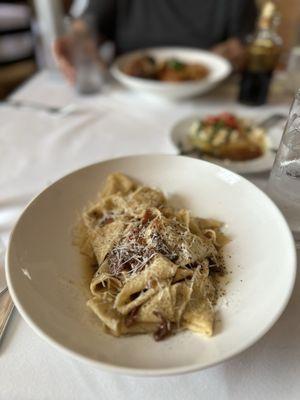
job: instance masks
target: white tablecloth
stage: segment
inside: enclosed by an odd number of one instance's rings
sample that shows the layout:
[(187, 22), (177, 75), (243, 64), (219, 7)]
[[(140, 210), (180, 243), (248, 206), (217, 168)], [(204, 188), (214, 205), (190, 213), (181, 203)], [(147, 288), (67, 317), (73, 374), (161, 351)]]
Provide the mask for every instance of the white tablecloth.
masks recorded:
[[(0, 106), (0, 238), (7, 242), (9, 233), (15, 220), (28, 200), (51, 182), (72, 170), (97, 161), (128, 154), (161, 152), (174, 153), (175, 149), (169, 138), (170, 127), (180, 118), (196, 113), (216, 112), (225, 110), (249, 113), (258, 119), (274, 111), (287, 112), (289, 106), (276, 103), (256, 109), (238, 106), (234, 100), (236, 94), (233, 90), (221, 89), (205, 97), (175, 104), (143, 98), (139, 95), (128, 92), (114, 84), (106, 86), (100, 95), (83, 98), (78, 97), (69, 86), (57, 78), (42, 72), (15, 93), (14, 98), (39, 102), (55, 106), (76, 103), (79, 111), (69, 116), (51, 115), (42, 111), (19, 109), (6, 105)], [(300, 387), (300, 300), (299, 296), (300, 282), (298, 278), (293, 296), (284, 314), (268, 334), (250, 349), (231, 360), (207, 370), (183, 376), (160, 378), (137, 378), (108, 374), (68, 357), (46, 343), (32, 331), (15, 311), (0, 349), (0, 400), (105, 399), (117, 400), (128, 399), (220, 399), (225, 400), (246, 399), (299, 399)], [(267, 174), (248, 177), (261, 188), (265, 187)]]

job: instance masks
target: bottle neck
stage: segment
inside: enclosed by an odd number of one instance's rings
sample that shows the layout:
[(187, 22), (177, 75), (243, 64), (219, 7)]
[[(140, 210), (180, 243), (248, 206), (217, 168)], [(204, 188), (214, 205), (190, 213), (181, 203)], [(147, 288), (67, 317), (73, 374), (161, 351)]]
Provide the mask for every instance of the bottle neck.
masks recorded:
[(273, 1), (267, 1), (263, 7), (260, 14), (258, 21), (257, 26), (262, 29), (267, 29), (271, 28), (275, 20), (279, 21), (278, 20), (279, 15), (276, 7)]
[(274, 3), (270, 2), (267, 2), (260, 16), (255, 33), (250, 40), (247, 49), (246, 70), (258, 73), (269, 73), (273, 71), (277, 64), (279, 58), (282, 42), (281, 38), (277, 33), (277, 29), (279, 22), (279, 17), (276, 11)]
[[(280, 16), (276, 8), (274, 3), (272, 1), (268, 1), (265, 5), (261, 13), (253, 39), (253, 41), (262, 39), (263, 40), (268, 40), (273, 43), (277, 45), (281, 45), (282, 41), (280, 36), (278, 35), (277, 31), (280, 21)], [(267, 44), (268, 47), (271, 44)]]

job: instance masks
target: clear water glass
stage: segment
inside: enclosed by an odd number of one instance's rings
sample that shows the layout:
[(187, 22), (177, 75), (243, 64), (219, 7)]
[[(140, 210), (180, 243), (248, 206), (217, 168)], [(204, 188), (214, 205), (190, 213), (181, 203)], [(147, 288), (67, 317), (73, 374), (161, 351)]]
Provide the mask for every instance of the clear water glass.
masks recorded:
[(274, 163), (270, 176), (268, 184), (268, 193), (282, 211), (299, 245), (300, 237), (300, 89), (299, 89), (291, 106), (288, 119), (283, 133), (281, 141)]
[(103, 70), (101, 67), (99, 59), (99, 53), (97, 47), (97, 38), (94, 24), (94, 20), (91, 16), (87, 16), (83, 19), (76, 19), (68, 20), (69, 29), (68, 30), (72, 40), (72, 57), (76, 72), (76, 79), (75, 86), (78, 93), (83, 94), (94, 94), (100, 91), (103, 83)]
[(297, 46), (292, 48), (290, 52), (287, 69), (288, 75), (288, 83), (289, 87), (293, 92), (298, 88), (300, 88), (300, 45)]

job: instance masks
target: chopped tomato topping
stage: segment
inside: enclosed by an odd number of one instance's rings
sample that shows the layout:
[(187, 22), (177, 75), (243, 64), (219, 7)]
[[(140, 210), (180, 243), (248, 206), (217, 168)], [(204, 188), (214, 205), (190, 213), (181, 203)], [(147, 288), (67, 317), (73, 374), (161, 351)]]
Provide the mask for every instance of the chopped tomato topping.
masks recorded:
[(207, 117), (203, 120), (204, 124), (210, 125), (214, 125), (221, 122), (225, 125), (233, 129), (239, 129), (239, 126), (237, 118), (232, 114), (230, 113), (224, 112), (217, 115), (212, 115)]

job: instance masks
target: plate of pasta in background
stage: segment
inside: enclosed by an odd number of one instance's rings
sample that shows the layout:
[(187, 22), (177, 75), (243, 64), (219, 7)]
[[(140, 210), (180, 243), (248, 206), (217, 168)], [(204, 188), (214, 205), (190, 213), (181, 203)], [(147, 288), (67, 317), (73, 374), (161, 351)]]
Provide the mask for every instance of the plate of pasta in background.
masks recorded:
[(291, 234), (281, 213), (267, 196), (245, 179), (221, 167), (201, 160), (171, 155), (144, 155), (114, 159), (89, 166), (69, 174), (47, 188), (29, 204), (18, 221), (11, 236), (7, 253), (6, 266), (8, 286), (16, 306), (23, 317), (35, 331), (50, 343), (78, 358), (108, 371), (139, 375), (162, 375), (182, 373), (203, 369), (234, 356), (254, 343), (269, 330), (282, 313), (292, 292), (295, 276), (295, 250)]

